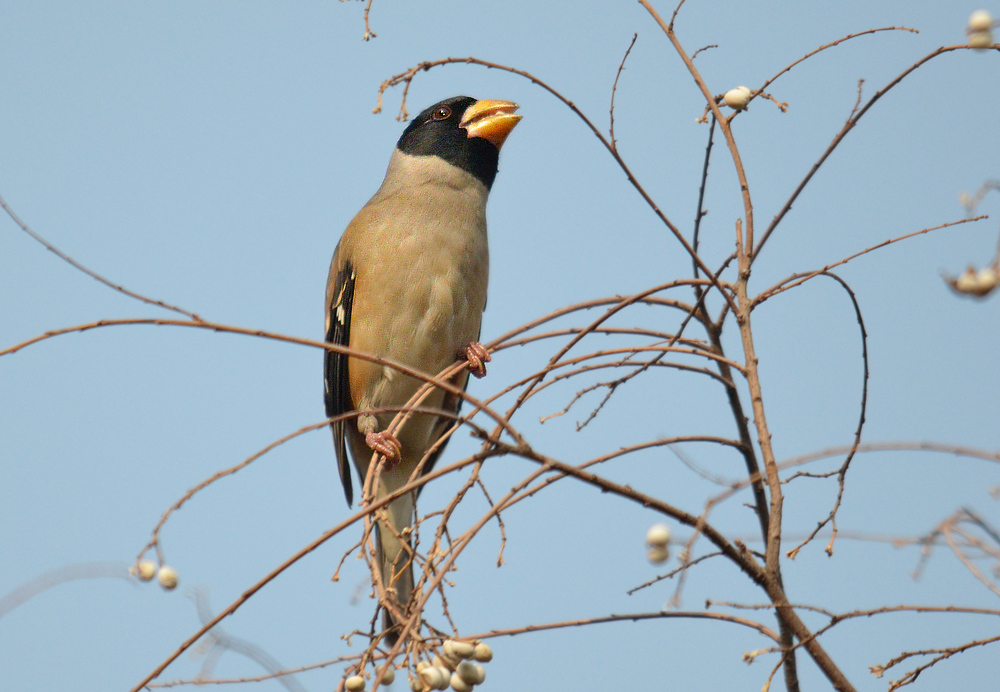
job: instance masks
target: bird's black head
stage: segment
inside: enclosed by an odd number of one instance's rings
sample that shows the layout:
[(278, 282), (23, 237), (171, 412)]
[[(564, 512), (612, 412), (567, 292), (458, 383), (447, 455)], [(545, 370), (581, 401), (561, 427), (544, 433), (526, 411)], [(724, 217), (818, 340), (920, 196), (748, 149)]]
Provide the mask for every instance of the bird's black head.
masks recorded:
[(408, 126), (397, 143), (397, 148), (405, 154), (420, 156), (437, 156), (475, 176), (489, 189), (494, 181), (498, 168), (499, 150), (507, 136), (522, 116), (514, 115), (517, 105), (506, 101), (481, 101), (465, 96), (457, 96), (442, 101), (421, 112)]

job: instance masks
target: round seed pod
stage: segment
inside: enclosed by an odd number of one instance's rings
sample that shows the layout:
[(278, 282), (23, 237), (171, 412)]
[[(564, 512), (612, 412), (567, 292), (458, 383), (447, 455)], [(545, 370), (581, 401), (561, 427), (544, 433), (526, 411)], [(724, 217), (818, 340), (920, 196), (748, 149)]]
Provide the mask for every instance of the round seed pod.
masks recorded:
[(647, 559), (654, 564), (661, 564), (667, 561), (670, 555), (669, 551), (666, 547), (654, 546), (649, 549), (647, 553)]
[(143, 581), (150, 581), (156, 576), (157, 570), (157, 565), (152, 561), (146, 560), (139, 563), (136, 569), (136, 576)]
[(395, 669), (390, 665), (385, 667), (384, 674), (383, 672), (382, 682), (387, 685), (391, 685), (395, 679)]
[(424, 692), (424, 685), (422, 681), (418, 677), (414, 677), (410, 676), (409, 679), (409, 685), (412, 692)]
[(443, 663), (443, 665), (453, 671), (462, 659), (456, 656), (450, 655), (444, 651), (440, 657), (435, 657), (436, 659), (440, 659)]
[(750, 90), (744, 86), (739, 86), (725, 93), (724, 98), (725, 104), (737, 111), (745, 110), (749, 102), (751, 95)]
[(666, 524), (658, 523), (651, 526), (648, 530), (646, 536), (646, 541), (648, 545), (653, 546), (664, 547), (669, 543), (670, 535), (669, 527)]
[(444, 690), (448, 688), (450, 679), (452, 675), (452, 671), (445, 667), (435, 667), (439, 674), (441, 679), (441, 683), (437, 689)]
[(988, 292), (995, 288), (1000, 280), (1000, 276), (994, 268), (990, 267), (984, 267), (977, 272), (976, 277), (977, 284), (980, 291)]
[(471, 685), (475, 685), (480, 684), (485, 681), (486, 674), (484, 669), (480, 664), (464, 661), (458, 665), (456, 672), (463, 681)]
[(172, 590), (177, 587), (179, 581), (177, 573), (174, 569), (165, 565), (160, 567), (157, 576), (158, 581), (162, 588), (168, 590)]
[(456, 692), (471, 692), (474, 686), (466, 682), (465, 682), (457, 672), (456, 672), (451, 675), (450, 682), (451, 688)]
[(446, 640), (443, 645), (443, 650), (445, 655), (460, 659), (470, 659), (474, 654), (475, 646), (468, 642), (453, 640)]
[(419, 672), (419, 677), (426, 687), (439, 690), (447, 688), (449, 679), (449, 672), (437, 666), (428, 666)]
[(466, 683), (470, 685), (478, 684), (478, 676), (474, 667), (475, 664), (468, 661), (462, 661), (458, 666), (455, 673)]
[(993, 36), (991, 31), (987, 30), (985, 31), (978, 31), (972, 32), (969, 36), (969, 44), (975, 48), (984, 49), (993, 45), (994, 41)]
[(993, 20), (991, 13), (986, 10), (982, 9), (974, 12), (970, 15), (968, 23), (968, 28), (970, 32), (981, 32), (988, 31), (992, 28)]
[(482, 662), (488, 662), (492, 660), (493, 656), (491, 648), (485, 643), (476, 644), (473, 656), (474, 660)]
[(363, 676), (359, 675), (353, 675), (345, 679), (345, 687), (348, 692), (362, 692), (365, 688), (365, 680)]
[(429, 661), (421, 660), (416, 665), (416, 670), (418, 674), (431, 665)]

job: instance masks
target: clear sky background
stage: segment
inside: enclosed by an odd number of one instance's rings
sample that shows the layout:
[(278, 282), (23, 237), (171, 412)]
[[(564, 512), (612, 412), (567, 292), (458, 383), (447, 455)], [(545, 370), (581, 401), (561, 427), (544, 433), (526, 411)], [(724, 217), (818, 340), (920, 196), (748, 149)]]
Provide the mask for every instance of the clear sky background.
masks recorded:
[[(526, 69), (556, 87), (606, 129), (611, 82), (634, 32), (639, 35), (617, 90), (616, 129), (621, 153), (668, 217), (690, 235), (707, 133), (700, 93), (664, 36), (638, 3), (375, 1), (370, 19), (377, 38), (365, 43), (362, 2), (8, 2), (0, 16), (0, 193), (29, 225), (78, 261), (125, 286), (224, 323), (322, 339), (324, 287), (330, 255), (343, 228), (377, 187), (402, 125), (394, 119), (401, 92), (389, 91), (382, 115), (372, 115), (379, 82), (423, 60), (469, 55)], [(316, 349), (190, 329), (129, 326), (58, 337), (0, 359), (0, 596), (53, 569), (89, 562), (128, 566), (164, 510), (190, 487), (304, 425), (322, 420), (321, 354)], [(175, 593), (114, 578), (75, 581), (44, 592), (0, 619), (0, 690), (121, 690), (135, 685), (200, 625), (186, 588), (198, 587), (220, 610), (285, 559), (347, 516), (327, 430), (291, 442), (193, 499), (163, 529), (163, 549), (183, 584)], [(455, 94), (515, 100), (525, 117), (505, 146), (490, 203), (491, 283), (483, 341), (566, 304), (639, 290), (690, 274), (690, 262), (585, 126), (556, 100), (521, 77), (476, 66), (450, 65), (417, 76), (408, 95), (411, 113)], [(680, 13), (676, 32), (689, 52), (714, 43), (696, 62), (715, 94), (741, 84), (755, 88), (804, 53), (847, 34), (886, 25), (917, 28), (857, 38), (800, 65), (768, 89), (789, 111), (760, 100), (734, 122), (761, 227), (766, 225), (848, 117), (862, 77), (866, 98), (938, 46), (963, 43), (966, 18), (978, 6), (953, 2), (689, 2)], [(934, 59), (879, 101), (812, 181), (755, 266), (751, 291), (894, 237), (964, 217), (958, 195), (1000, 175), (1000, 54), (957, 51)], [(871, 376), (865, 441), (932, 441), (1000, 450), (1000, 298), (975, 301), (952, 294), (940, 276), (991, 261), (997, 243), (1000, 194), (991, 193), (979, 209), (991, 219), (924, 235), (857, 260), (840, 271), (857, 293), (869, 334)], [(577, 484), (561, 483), (506, 513), (506, 566), (495, 568), (500, 532), (491, 524), (461, 558), (450, 610), (462, 635), (506, 627), (661, 608), (672, 595), (673, 581), (627, 596), (624, 591), (664, 571), (645, 561), (643, 537), (655, 514)], [(740, 655), (768, 644), (751, 630), (707, 621), (659, 620), (496, 639), (485, 689), (761, 689), (774, 658), (746, 667)], [(852, 441), (863, 376), (859, 332), (848, 296), (833, 281), (818, 279), (759, 308), (754, 324), (774, 447), (780, 459)], [(550, 388), (515, 419), (540, 451), (575, 464), (624, 445), (676, 434), (734, 434), (720, 387), (693, 375), (658, 371), (621, 390), (592, 426), (573, 432), (598, 399), (594, 395), (543, 427), (536, 420), (563, 408), (582, 383)], [(351, 652), (340, 636), (371, 620), (363, 563), (349, 558), (338, 584), (329, 579), (357, 530), (327, 543), (271, 584), (223, 624), (228, 633), (253, 642), (290, 668)], [(905, 537), (925, 533), (962, 505), (1000, 523), (1000, 510), (987, 489), (1000, 484), (996, 463), (915, 452), (863, 454), (853, 462), (840, 529)], [(819, 540), (784, 567), (790, 599), (842, 611), (900, 603), (997, 607), (997, 598), (940, 548), (918, 582), (911, 578), (920, 550), (842, 538), (828, 559)], [(0, 220), (0, 349), (55, 328), (109, 318), (168, 316), (103, 287), (47, 252), (3, 216)], [(887, 615), (840, 626), (822, 640), (859, 690), (886, 689), (867, 669), (904, 651), (950, 646), (997, 633), (995, 617)], [(696, 513), (715, 489), (662, 448), (606, 465), (602, 472)], [(729, 153), (716, 146), (702, 244), (710, 267), (729, 254), (742, 207)], [(759, 604), (764, 597), (727, 563), (709, 561), (691, 571), (681, 607), (699, 611), (707, 598)], [(964, 653), (922, 675), (920, 689), (989, 689), (1000, 673), (996, 646)], [(787, 488), (786, 532), (799, 537), (826, 514), (836, 494), (833, 481), (799, 481)], [(503, 351), (470, 393), (486, 397), (543, 362), (550, 347)], [(752, 541), (758, 526), (742, 495), (715, 512), (720, 529)], [(682, 451), (714, 474), (739, 477), (741, 460), (722, 448), (691, 444)], [(496, 496), (533, 469), (525, 461), (488, 463), (483, 478)], [(445, 503), (461, 482), (456, 476), (430, 486), (420, 500), (425, 512)], [(296, 676), (310, 692), (335, 688), (341, 665)], [(230, 652), (216, 666), (218, 676), (256, 675), (260, 666)], [(638, 308), (617, 324), (673, 328), (661, 312)], [(193, 678), (202, 662), (185, 653), (161, 679)], [(827, 687), (816, 668), (800, 654), (804, 690)], [(487, 505), (472, 497), (455, 526), (478, 518)], [(455, 460), (477, 446), (459, 434), (445, 456)], [(741, 355), (732, 324), (725, 342), (732, 358)], [(254, 689), (282, 690), (273, 679)]]

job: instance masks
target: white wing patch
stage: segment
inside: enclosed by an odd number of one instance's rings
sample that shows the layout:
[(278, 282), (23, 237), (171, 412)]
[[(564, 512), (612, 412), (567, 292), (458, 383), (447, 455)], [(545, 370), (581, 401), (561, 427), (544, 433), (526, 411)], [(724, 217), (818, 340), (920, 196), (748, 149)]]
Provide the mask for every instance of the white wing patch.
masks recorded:
[[(335, 312), (335, 316), (338, 323), (343, 326), (346, 321), (346, 312), (343, 304), (344, 294), (348, 285), (347, 281), (340, 287), (340, 291), (334, 303), (336, 307)], [(356, 273), (352, 270), (350, 279), (352, 283), (356, 278)]]

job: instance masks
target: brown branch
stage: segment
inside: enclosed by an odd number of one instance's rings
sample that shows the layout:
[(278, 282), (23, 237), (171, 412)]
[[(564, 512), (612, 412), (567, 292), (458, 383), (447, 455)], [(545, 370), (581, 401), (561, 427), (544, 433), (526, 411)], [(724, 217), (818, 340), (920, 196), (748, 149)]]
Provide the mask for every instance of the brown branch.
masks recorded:
[[(579, 479), (604, 491), (636, 502), (647, 508), (660, 512), (684, 524), (697, 528), (727, 557), (754, 582), (762, 587), (775, 604), (780, 621), (800, 640), (813, 659), (830, 678), (843, 677), (839, 670), (789, 603), (779, 583), (769, 578), (767, 573), (741, 544), (733, 545), (713, 527), (704, 523), (697, 517), (650, 496), (575, 467), (541, 455), (532, 450), (515, 449), (499, 443), (499, 448), (537, 462), (543, 470), (553, 469)], [(846, 691), (854, 689), (846, 679), (833, 681), (837, 689)]]
[[(703, 218), (708, 212), (703, 209), (704, 198), (707, 182), (711, 152), (713, 145), (714, 130), (717, 121), (713, 115), (710, 127), (704, 162), (695, 218), (692, 243), (693, 248), (697, 253), (699, 242), (699, 234), (701, 222)], [(694, 276), (698, 278), (698, 267), (696, 262), (693, 267)], [(703, 292), (696, 288), (696, 295), (700, 301)]]
[(496, 630), (474, 635), (472, 639), (484, 639), (505, 636), (514, 636), (526, 633), (625, 621), (631, 621), (636, 622), (644, 620), (677, 618), (692, 619), (706, 619), (733, 623), (748, 627), (773, 640), (778, 641), (777, 634), (762, 624), (754, 621), (718, 613), (671, 611), (661, 611), (650, 613), (623, 614), (569, 621)]
[(757, 246), (753, 250), (752, 259), (755, 259), (772, 233), (791, 208), (793, 204), (815, 174), (844, 138), (864, 115), (879, 99), (911, 73), (930, 60), (942, 54), (958, 50), (974, 49), (967, 45), (953, 45), (939, 48), (916, 62), (891, 81), (882, 89), (875, 93), (857, 113), (847, 121), (843, 127), (793, 192), (779, 212), (770, 223)]
[(794, 274), (758, 294), (753, 300), (755, 306), (782, 292), (800, 285), (813, 278), (827, 273), (829, 270), (847, 263), (856, 258), (887, 246), (916, 236), (966, 223), (987, 219), (986, 214), (976, 217), (963, 219), (934, 226), (886, 240), (824, 267), (810, 272)]
[[(790, 64), (765, 82), (755, 93), (760, 92), (764, 90), (780, 77), (799, 64), (812, 57), (818, 53), (847, 41), (862, 36), (887, 31), (904, 31), (917, 34), (918, 30), (906, 27), (901, 27), (892, 26), (866, 30), (845, 36), (830, 43), (823, 45)], [(860, 93), (860, 82), (859, 84), (859, 95)]]
[(231, 604), (220, 612), (209, 622), (204, 624), (196, 633), (186, 640), (137, 685), (131, 691), (138, 692), (151, 681), (157, 677), (175, 660), (194, 644), (213, 627), (237, 610), (256, 593), (301, 559), (347, 528), (385, 507), (396, 499), (418, 489), (427, 483), (487, 457), (497, 455), (490, 452), (480, 453), (445, 467), (428, 472), (415, 481), (409, 482), (396, 490), (372, 502), (322, 534), (290, 557), (247, 590)]
[(625, 63), (637, 39), (637, 33), (634, 33), (633, 37), (618, 68), (612, 89), (610, 101), (609, 116), (610, 120), (609, 131), (609, 137), (612, 149), (617, 152), (617, 144), (614, 133), (614, 103), (617, 86), (621, 74), (624, 69)]
[(685, 561), (683, 565), (665, 574), (656, 577), (635, 587), (626, 591), (626, 595), (631, 595), (638, 591), (653, 585), (661, 581), (672, 578), (677, 574), (707, 559), (722, 555), (722, 552), (717, 552), (708, 553), (692, 560)]
[(79, 263), (58, 249), (30, 228), (26, 223), (21, 220), (4, 199), (0, 195), (0, 206), (22, 230), (52, 253), (73, 267), (108, 287), (128, 297), (184, 315), (195, 321), (202, 321), (198, 315), (173, 305), (131, 291), (118, 284), (112, 282), (99, 274)]
[(965, 652), (970, 649), (1000, 641), (1000, 635), (988, 638), (974, 641), (959, 646), (942, 649), (929, 649), (903, 653), (885, 664), (870, 666), (871, 672), (877, 677), (881, 678), (885, 671), (912, 657), (940, 654), (929, 662), (921, 665), (908, 672), (898, 680), (891, 681), (887, 691), (891, 692), (916, 681), (919, 676), (923, 671), (956, 654)]
[[(462, 362), (457, 362), (435, 377), (403, 363), (336, 344), (298, 337), (289, 336), (264, 330), (240, 327), (201, 320), (197, 321), (145, 318), (103, 320), (49, 331), (0, 351), (0, 357), (12, 354), (34, 344), (58, 336), (111, 326), (174, 326), (210, 330), (215, 332), (237, 334), (316, 348), (345, 354), (355, 358), (386, 366), (425, 383), (410, 401), (418, 402), (433, 388), (437, 388), (462, 399), (474, 408), (473, 413), (480, 411), (487, 413), (505, 431), (521, 443), (520, 434), (501, 416), (490, 409), (487, 403), (481, 402), (453, 383), (450, 378), (467, 366)], [(407, 414), (402, 422), (394, 423), (397, 427), (411, 414)], [(415, 408), (420, 403), (412, 403)]]
[[(753, 212), (749, 188), (739, 151), (730, 127), (729, 120), (722, 114), (718, 104), (691, 60), (684, 50), (674, 33), (672, 23), (668, 26), (652, 6), (648, 0), (639, 0), (640, 4), (646, 9), (662, 29), (682, 60), (701, 91), (715, 118), (719, 121), (719, 125), (726, 139), (734, 164), (739, 182), (744, 205), (744, 210), (747, 235), (747, 253), (753, 246), (753, 235), (754, 231)], [(732, 304), (732, 309), (736, 313), (736, 306)]]
[(367, 0), (364, 12), (364, 17), (365, 31), (363, 37), (363, 41), (368, 41), (372, 38), (377, 37), (377, 34), (370, 29), (369, 16), (371, 7), (373, 0)]
[[(324, 421), (306, 426), (273, 442), (236, 465), (218, 472), (191, 488), (163, 513), (153, 530), (151, 540), (138, 554), (136, 560), (141, 560), (143, 555), (150, 549), (159, 546), (159, 532), (172, 514), (179, 509), (198, 492), (220, 479), (236, 473), (267, 453), (288, 441), (314, 430), (326, 427), (332, 421)], [(356, 415), (352, 413), (345, 416), (338, 416), (333, 420)]]
[(832, 535), (829, 542), (824, 550), (828, 556), (832, 556), (834, 543), (837, 535), (836, 515), (841, 505), (845, 489), (846, 473), (860, 445), (862, 432), (866, 418), (869, 378), (870, 374), (867, 341), (868, 337), (856, 295), (847, 283), (840, 276), (824, 271), (824, 275), (828, 276), (838, 282), (848, 294), (852, 302), (861, 333), (863, 372), (863, 381), (859, 420), (856, 429), (853, 444), (837, 474), (838, 478), (838, 493), (833, 507), (827, 517), (820, 521), (807, 538), (794, 548), (786, 553), (787, 558), (794, 559), (803, 546), (807, 544), (829, 523), (832, 527)]
[[(488, 347), (492, 349), (506, 348), (505, 344), (514, 338), (541, 325), (572, 313), (608, 306), (618, 306), (622, 308), (640, 304), (669, 307), (689, 313), (694, 309), (689, 305), (673, 299), (658, 298), (655, 294), (675, 288), (700, 284), (708, 286), (711, 282), (706, 279), (680, 279), (645, 290), (640, 293), (629, 296), (606, 297), (582, 302), (555, 310), (550, 313), (515, 328), (491, 341)], [(584, 335), (599, 328), (601, 324), (597, 324), (580, 331)]]
[(696, 50), (691, 56), (692, 61), (702, 52), (714, 48), (718, 48), (718, 44), (710, 44)]
[[(900, 451), (926, 451), (953, 454), (957, 456), (962, 456), (1000, 463), (1000, 452), (994, 452), (961, 446), (930, 442), (904, 442), (895, 442), (869, 443), (858, 446), (857, 452)], [(791, 458), (781, 462), (778, 466), (783, 469), (804, 464), (823, 459), (848, 453), (853, 445), (826, 448), (819, 451)]]

